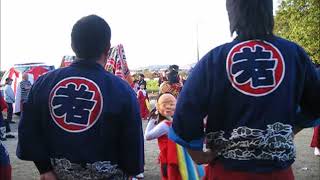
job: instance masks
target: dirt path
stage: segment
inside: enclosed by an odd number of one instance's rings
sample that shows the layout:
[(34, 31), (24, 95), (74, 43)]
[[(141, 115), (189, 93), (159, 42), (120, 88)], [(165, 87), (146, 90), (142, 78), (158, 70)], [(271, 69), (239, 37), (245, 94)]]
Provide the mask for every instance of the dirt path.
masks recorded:
[[(313, 150), (309, 146), (312, 135), (312, 129), (306, 129), (296, 136), (295, 141), (297, 148), (297, 157), (296, 161), (293, 166), (293, 169), (297, 180), (320, 180), (320, 158), (313, 155)], [(10, 154), (11, 162), (13, 168), (13, 180), (34, 180), (39, 179), (38, 173), (33, 163), (24, 161), (17, 159), (15, 154), (16, 150), (17, 139), (12, 139), (4, 142)], [(157, 141), (145, 142), (145, 158), (146, 162), (145, 169), (145, 180), (159, 180), (160, 176), (159, 167), (157, 163), (158, 152)], [(12, 128), (16, 136), (17, 128), (17, 124), (12, 124)], [(144, 122), (144, 127), (146, 126), (146, 122)]]

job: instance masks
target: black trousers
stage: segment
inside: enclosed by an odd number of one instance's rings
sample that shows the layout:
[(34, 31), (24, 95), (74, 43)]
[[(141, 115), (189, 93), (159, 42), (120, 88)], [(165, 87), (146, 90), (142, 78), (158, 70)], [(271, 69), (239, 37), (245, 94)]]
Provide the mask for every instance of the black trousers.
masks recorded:
[(11, 103), (7, 103), (8, 107), (7, 112), (7, 117), (5, 121), (4, 119), (4, 123), (6, 128), (6, 133), (11, 132), (10, 123), (11, 120), (12, 122), (13, 110), (13, 104)]

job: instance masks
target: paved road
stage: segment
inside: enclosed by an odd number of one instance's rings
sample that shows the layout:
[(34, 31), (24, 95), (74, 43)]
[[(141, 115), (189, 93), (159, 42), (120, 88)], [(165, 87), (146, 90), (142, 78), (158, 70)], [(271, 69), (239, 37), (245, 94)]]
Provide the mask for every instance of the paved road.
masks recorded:
[[(313, 150), (309, 146), (312, 135), (312, 129), (304, 129), (300, 134), (295, 137), (295, 141), (297, 148), (297, 157), (296, 161), (293, 166), (293, 169), (297, 180), (320, 180), (320, 158), (313, 155)], [(13, 180), (34, 180), (39, 178), (38, 173), (34, 166), (31, 162), (22, 161), (16, 158), (15, 152), (16, 150), (17, 138), (15, 139), (11, 139), (4, 142), (10, 154), (11, 162), (13, 169)], [(146, 157), (145, 174), (145, 180), (160, 180), (159, 171), (159, 167), (157, 163), (158, 152), (157, 141), (145, 142), (145, 153)], [(13, 131), (17, 136), (17, 124), (12, 124)], [(146, 126), (146, 122), (143, 122), (144, 127)], [(17, 120), (17, 117), (14, 119)]]

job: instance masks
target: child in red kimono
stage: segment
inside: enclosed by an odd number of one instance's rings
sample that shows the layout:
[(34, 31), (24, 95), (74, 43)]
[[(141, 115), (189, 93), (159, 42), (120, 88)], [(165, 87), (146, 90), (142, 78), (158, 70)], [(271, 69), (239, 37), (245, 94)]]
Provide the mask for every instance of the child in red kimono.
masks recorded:
[(182, 179), (179, 170), (178, 166), (178, 162), (176, 154), (176, 145), (173, 141), (169, 140), (167, 134), (169, 131), (169, 127), (171, 126), (173, 113), (174, 113), (176, 102), (176, 100), (174, 96), (168, 93), (160, 95), (160, 96), (156, 105), (157, 110), (155, 118), (151, 118), (146, 128), (145, 135), (145, 139), (148, 140), (158, 139), (158, 145), (160, 150), (159, 159), (161, 168), (161, 172), (162, 180), (178, 180)]
[(149, 111), (147, 107), (146, 101), (148, 101), (148, 97), (147, 93), (145, 89), (145, 85), (141, 83), (140, 88), (137, 93), (137, 96), (140, 107), (140, 111), (141, 117), (143, 120), (146, 120), (149, 115)]
[(159, 160), (160, 163), (162, 180), (184, 180), (186, 179), (199, 180), (203, 177), (204, 173), (203, 166), (196, 165), (192, 160), (189, 154), (185, 149), (178, 145), (173, 141), (168, 138), (169, 130), (172, 124), (172, 117), (174, 113), (176, 104), (176, 99), (173, 94), (168, 93), (164, 93), (159, 95), (156, 107), (151, 113), (148, 124), (145, 131), (145, 139), (150, 140), (157, 139), (159, 148), (160, 149)]

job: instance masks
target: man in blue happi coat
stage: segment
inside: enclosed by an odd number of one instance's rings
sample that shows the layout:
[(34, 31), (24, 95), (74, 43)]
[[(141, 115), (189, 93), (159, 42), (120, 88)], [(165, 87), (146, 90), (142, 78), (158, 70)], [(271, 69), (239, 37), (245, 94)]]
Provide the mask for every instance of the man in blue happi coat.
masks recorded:
[(31, 90), (27, 101), (24, 105), (24, 109), (19, 126), (19, 140), (17, 150), (17, 156), (23, 160), (33, 161), (38, 169), (42, 179), (126, 179), (130, 176), (143, 172), (144, 157), (143, 150), (143, 136), (138, 105), (135, 94), (127, 82), (104, 70), (110, 45), (111, 30), (105, 20), (95, 15), (91, 15), (82, 18), (73, 26), (71, 37), (71, 46), (77, 58), (70, 66), (53, 71), (42, 76), (36, 81)]

